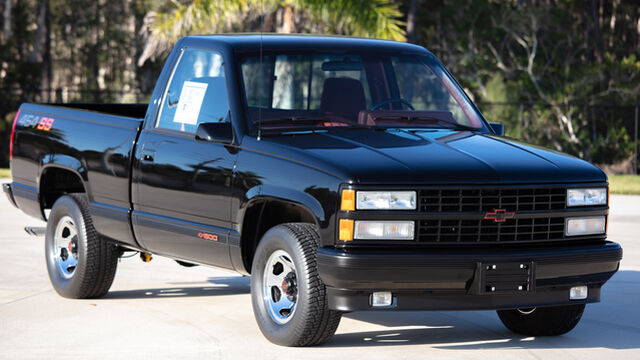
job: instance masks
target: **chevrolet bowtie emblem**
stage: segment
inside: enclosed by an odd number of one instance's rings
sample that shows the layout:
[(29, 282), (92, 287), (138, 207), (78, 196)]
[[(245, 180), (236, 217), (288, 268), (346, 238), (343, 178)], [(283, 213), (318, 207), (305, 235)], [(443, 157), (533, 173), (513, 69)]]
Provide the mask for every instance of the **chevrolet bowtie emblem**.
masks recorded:
[(492, 220), (497, 223), (501, 222), (505, 222), (507, 219), (511, 219), (515, 216), (515, 212), (508, 212), (504, 209), (494, 209), (494, 211), (492, 212), (488, 212), (484, 215), (484, 219), (488, 220)]

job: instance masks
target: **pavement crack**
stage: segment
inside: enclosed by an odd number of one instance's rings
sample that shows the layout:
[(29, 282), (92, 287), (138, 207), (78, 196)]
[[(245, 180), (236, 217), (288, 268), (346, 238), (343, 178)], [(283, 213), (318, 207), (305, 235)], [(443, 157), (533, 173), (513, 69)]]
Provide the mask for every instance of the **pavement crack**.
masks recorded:
[(13, 300), (0, 304), (0, 306), (3, 306), (18, 302), (24, 300), (40, 295), (44, 293), (49, 292), (52, 290), (50, 289), (46, 289), (48, 290), (43, 290), (39, 292), (25, 296), (24, 297)]

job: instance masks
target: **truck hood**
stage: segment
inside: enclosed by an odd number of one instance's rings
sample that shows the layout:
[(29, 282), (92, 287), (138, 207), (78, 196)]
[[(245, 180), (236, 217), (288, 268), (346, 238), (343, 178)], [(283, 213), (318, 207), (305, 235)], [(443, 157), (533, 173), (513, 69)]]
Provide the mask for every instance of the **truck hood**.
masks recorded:
[(290, 150), (305, 153), (303, 157), (315, 159), (313, 166), (320, 167), (324, 164), (345, 174), (349, 180), (359, 183), (396, 184), (400, 183), (415, 184), (513, 183), (548, 183), (601, 182), (606, 181), (606, 175), (598, 168), (584, 161), (568, 155), (506, 138), (475, 132), (440, 129), (409, 130), (399, 129), (376, 130), (360, 129), (329, 129), (331, 130), (297, 134), (286, 134), (268, 139)]

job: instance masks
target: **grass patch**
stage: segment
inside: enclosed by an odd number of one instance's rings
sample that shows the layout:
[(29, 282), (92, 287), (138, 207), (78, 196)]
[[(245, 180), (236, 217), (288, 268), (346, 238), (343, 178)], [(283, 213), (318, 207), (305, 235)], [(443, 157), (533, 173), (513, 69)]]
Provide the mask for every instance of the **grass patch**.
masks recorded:
[(640, 175), (609, 175), (610, 193), (613, 194), (625, 194), (640, 195)]
[(11, 177), (10, 170), (11, 169), (0, 169), (0, 178), (7, 178)]

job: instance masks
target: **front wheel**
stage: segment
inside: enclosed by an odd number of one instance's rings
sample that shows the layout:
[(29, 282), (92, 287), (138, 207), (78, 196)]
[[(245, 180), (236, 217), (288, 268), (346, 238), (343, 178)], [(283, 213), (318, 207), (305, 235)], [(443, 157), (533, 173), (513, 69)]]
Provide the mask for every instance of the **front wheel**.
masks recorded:
[(319, 344), (328, 341), (336, 331), (342, 314), (328, 308), (325, 286), (319, 277), (316, 264), (316, 252), (319, 236), (314, 225), (303, 223), (289, 223), (276, 226), (265, 233), (256, 250), (252, 266), (251, 289), (253, 310), (260, 329), (266, 338), (276, 344), (286, 346), (307, 346)]
[(85, 194), (71, 194), (60, 197), (54, 204), (48, 219), (45, 241), (46, 264), (50, 280), (55, 290), (63, 297), (79, 299), (101, 297), (107, 293), (113, 281), (120, 253), (117, 247), (107, 242), (96, 233), (88, 209), (87, 200)]
[(500, 319), (507, 328), (515, 333), (528, 336), (557, 336), (569, 332), (577, 325), (581, 318), (585, 308), (585, 304), (572, 305), (538, 308), (518, 309), (497, 311)]

